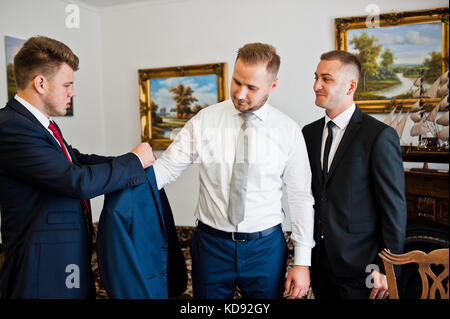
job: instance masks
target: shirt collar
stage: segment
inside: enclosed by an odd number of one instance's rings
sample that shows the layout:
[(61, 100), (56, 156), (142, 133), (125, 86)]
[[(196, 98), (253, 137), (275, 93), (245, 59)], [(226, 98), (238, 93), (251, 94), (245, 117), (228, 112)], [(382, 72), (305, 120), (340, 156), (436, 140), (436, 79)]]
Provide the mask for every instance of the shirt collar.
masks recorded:
[[(332, 120), (335, 123), (338, 128), (343, 129), (347, 127), (356, 108), (355, 104), (353, 102), (353, 104), (340, 114)], [(325, 126), (326, 128), (328, 122), (331, 121), (331, 119), (327, 116), (329, 115), (325, 115)]]
[[(262, 107), (257, 110), (253, 112), (257, 117), (258, 118), (264, 122), (266, 121), (268, 114), (269, 108), (269, 104), (266, 102)], [(231, 111), (233, 116), (237, 115), (241, 113), (240, 111), (236, 109), (232, 101), (230, 99), (232, 107), (232, 111)]]
[(25, 100), (20, 97), (16, 94), (14, 98), (20, 103), (29, 111), (33, 114), (40, 123), (46, 128), (48, 128), (49, 124), (49, 123), (51, 119), (46, 117), (46, 116), (35, 107)]

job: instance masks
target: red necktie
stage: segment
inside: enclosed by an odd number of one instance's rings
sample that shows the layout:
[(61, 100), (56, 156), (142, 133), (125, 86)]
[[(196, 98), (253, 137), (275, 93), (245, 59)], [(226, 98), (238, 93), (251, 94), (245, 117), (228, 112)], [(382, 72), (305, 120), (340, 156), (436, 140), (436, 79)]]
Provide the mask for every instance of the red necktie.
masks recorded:
[[(68, 154), (68, 152), (64, 144), (61, 136), (58, 130), (55, 125), (51, 120), (48, 127), (51, 130), (58, 141), (66, 157), (69, 162), (72, 162)], [(91, 211), (88, 204), (86, 200), (82, 200), (82, 204), (83, 206), (87, 224), (88, 226), (88, 231), (90, 236), (94, 235), (93, 234), (92, 216)]]

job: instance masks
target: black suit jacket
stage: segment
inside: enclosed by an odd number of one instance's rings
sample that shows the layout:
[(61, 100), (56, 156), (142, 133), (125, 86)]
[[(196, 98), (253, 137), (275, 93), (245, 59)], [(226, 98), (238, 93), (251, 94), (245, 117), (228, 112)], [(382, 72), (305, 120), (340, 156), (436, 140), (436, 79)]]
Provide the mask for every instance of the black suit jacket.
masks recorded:
[(406, 225), (406, 205), (404, 183), (404, 172), (398, 135), (393, 129), (356, 108), (331, 164), (327, 180), (323, 180), (320, 163), (322, 136), (325, 122), (323, 118), (304, 127), (303, 131), (308, 151), (312, 174), (312, 188), (315, 201), (315, 227), (314, 236), (316, 243), (312, 257), (312, 267), (317, 266), (319, 248), (324, 244), (332, 269), (337, 277), (358, 277), (366, 275), (366, 266), (375, 263), (383, 270), (376, 254), (383, 248), (388, 248), (394, 253), (401, 253), (403, 249)]
[(130, 153), (117, 157), (106, 157), (82, 154), (63, 141), (72, 159), (72, 164), (67, 160), (61, 147), (51, 134), (25, 107), (13, 98), (0, 112), (0, 201), (2, 242), (5, 252), (5, 260), (0, 271), (0, 293), (2, 298), (86, 298), (95, 291), (91, 274), (91, 239), (88, 234), (81, 201), (131, 185), (142, 184), (146, 179), (145, 172), (138, 158)]

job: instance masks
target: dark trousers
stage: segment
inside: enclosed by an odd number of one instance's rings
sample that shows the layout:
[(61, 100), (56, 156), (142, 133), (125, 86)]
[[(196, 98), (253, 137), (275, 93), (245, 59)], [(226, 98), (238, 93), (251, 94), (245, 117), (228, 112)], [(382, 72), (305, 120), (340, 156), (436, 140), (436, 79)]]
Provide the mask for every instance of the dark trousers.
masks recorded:
[(343, 278), (335, 276), (333, 272), (323, 243), (319, 242), (315, 249), (318, 249), (318, 254), (316, 255), (311, 268), (311, 285), (315, 299), (368, 299), (371, 291), (371, 289), (366, 287), (366, 276), (357, 278)]
[(244, 298), (259, 299), (277, 299), (282, 297), (286, 269), (287, 245), (281, 227), (265, 237), (238, 242), (211, 234), (197, 227), (192, 238), (191, 246), (193, 289), (194, 299), (231, 299), (234, 295), (235, 288), (238, 286)]

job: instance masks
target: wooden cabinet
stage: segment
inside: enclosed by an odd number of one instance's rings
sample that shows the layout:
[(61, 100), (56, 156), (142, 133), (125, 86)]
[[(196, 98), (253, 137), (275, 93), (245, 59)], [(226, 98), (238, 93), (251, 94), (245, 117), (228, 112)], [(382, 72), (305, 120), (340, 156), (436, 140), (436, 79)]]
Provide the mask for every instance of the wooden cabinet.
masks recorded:
[(449, 172), (431, 171), (418, 171), (410, 170), (405, 172), (405, 186), (408, 215), (408, 220), (424, 220), (433, 222), (441, 225), (448, 226), (449, 224), (449, 211), (448, 207), (449, 199)]

